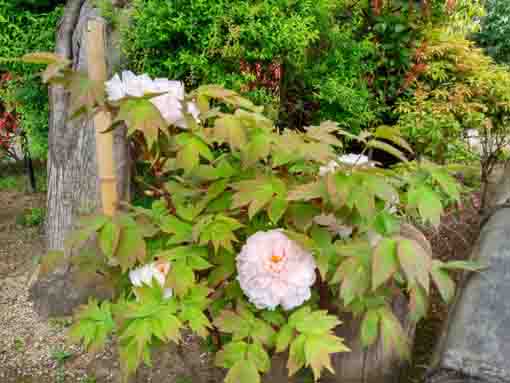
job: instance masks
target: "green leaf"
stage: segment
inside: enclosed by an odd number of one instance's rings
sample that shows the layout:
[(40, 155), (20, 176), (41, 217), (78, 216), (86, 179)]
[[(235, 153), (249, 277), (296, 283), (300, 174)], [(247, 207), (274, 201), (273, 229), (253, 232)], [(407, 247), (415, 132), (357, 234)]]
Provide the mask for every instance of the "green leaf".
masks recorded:
[(243, 341), (233, 341), (225, 344), (223, 348), (216, 354), (215, 363), (218, 367), (231, 368), (237, 363), (245, 360), (248, 349), (248, 344)]
[(293, 375), (300, 369), (305, 366), (306, 361), (305, 352), (305, 345), (306, 337), (303, 333), (296, 338), (292, 342), (290, 346), (288, 362), (287, 363), (287, 367), (289, 371), (289, 376)]
[(410, 290), (410, 319), (415, 322), (417, 322), (426, 316), (428, 309), (428, 299), (426, 291), (419, 285), (414, 285)]
[(232, 208), (237, 208), (249, 205), (248, 214), (250, 219), (271, 202), (275, 197), (279, 197), (280, 200), (283, 200), (286, 193), (286, 186), (284, 182), (277, 178), (260, 177), (254, 180), (244, 181), (232, 185), (237, 192), (233, 197), (233, 203)]
[(185, 295), (188, 291), (195, 283), (195, 275), (192, 268), (184, 262), (180, 261), (172, 264), (168, 277), (167, 284), (173, 289), (177, 296), (181, 296)]
[(74, 325), (69, 330), (68, 335), (73, 342), (82, 342), (86, 350), (92, 352), (97, 351), (103, 347), (109, 335), (115, 328), (115, 323), (113, 320), (110, 303), (106, 301), (100, 304), (94, 299), (90, 299), (87, 305), (80, 306), (76, 312)]
[(147, 142), (149, 147), (151, 147), (157, 139), (160, 130), (164, 132), (167, 128), (167, 124), (161, 115), (157, 107), (152, 104), (149, 99), (141, 98), (130, 98), (122, 101), (120, 105), (119, 113), (115, 121), (124, 121), (128, 128), (128, 134), (130, 135), (137, 131), (141, 132), (144, 136)]
[(78, 72), (72, 72), (69, 78), (70, 103), (71, 115), (76, 114), (80, 109), (85, 108), (85, 110), (90, 110), (96, 106), (104, 104), (105, 98), (105, 89), (104, 82), (90, 79), (86, 73)]
[(453, 280), (449, 275), (448, 272), (442, 269), (442, 265), (440, 265), (434, 261), (431, 272), (431, 276), (441, 296), (446, 303), (451, 302), (455, 294), (455, 284)]
[(336, 316), (327, 314), (327, 311), (323, 310), (315, 311), (296, 319), (292, 322), (296, 329), (301, 333), (309, 335), (317, 335), (326, 334), (336, 327), (341, 323)]
[(81, 217), (78, 223), (79, 229), (72, 232), (70, 236), (67, 237), (64, 244), (66, 248), (80, 247), (88, 240), (98, 231), (109, 221), (108, 217), (100, 215), (98, 216), (92, 215), (94, 216), (87, 216)]
[(288, 324), (285, 324), (280, 330), (277, 335), (276, 340), (276, 352), (281, 352), (285, 351), (288, 347), (293, 338), (294, 338), (295, 334), (294, 330), (292, 326)]
[(402, 136), (398, 127), (383, 126), (379, 126), (374, 133), (374, 137), (384, 139), (390, 141), (400, 147), (407, 150), (410, 153), (414, 153), (412, 148), (405, 140)]
[(338, 123), (330, 121), (324, 121), (318, 126), (313, 126), (306, 128), (306, 137), (315, 141), (325, 144), (338, 147), (342, 147), (343, 143), (337, 138), (335, 134), (339, 131)]
[(407, 158), (406, 158), (405, 154), (395, 147), (385, 142), (377, 140), (371, 140), (367, 142), (367, 147), (382, 150), (404, 162), (408, 162)]
[(237, 93), (231, 90), (229, 90), (217, 85), (203, 85), (194, 92), (200, 97), (204, 97), (217, 99), (235, 107), (243, 108), (257, 113), (261, 111), (261, 107), (255, 106), (252, 102), (247, 99), (242, 97)]
[(112, 222), (107, 222), (102, 228), (99, 234), (99, 246), (102, 251), (107, 257), (112, 258), (115, 254), (119, 243), (121, 230), (120, 226)]
[(240, 361), (235, 364), (229, 371), (225, 379), (224, 383), (260, 383), (260, 377), (254, 362), (249, 360), (247, 361)]
[(213, 141), (221, 143), (226, 143), (234, 150), (238, 150), (242, 147), (247, 144), (248, 141), (246, 133), (242, 126), (240, 119), (238, 117), (231, 115), (225, 115), (217, 119), (216, 119), (214, 128), (208, 133), (212, 135)]
[(32, 52), (22, 56), (21, 59), (23, 62), (31, 64), (40, 64), (47, 65), (56, 63), (60, 62), (64, 62), (69, 63), (69, 60), (61, 56), (51, 52)]
[(364, 347), (368, 347), (374, 344), (378, 338), (379, 332), (379, 323), (380, 319), (379, 314), (377, 310), (368, 310), (365, 315), (362, 322), (361, 327), (361, 342)]
[(234, 334), (236, 339), (243, 339), (251, 335), (250, 330), (251, 327), (249, 323), (235, 312), (227, 310), (223, 310), (220, 314), (214, 321), (214, 325), (222, 332)]
[(481, 271), (488, 268), (486, 266), (474, 261), (448, 261), (450, 262), (442, 263), (440, 267), (443, 269), (448, 270), (461, 270), (475, 272)]
[(278, 223), (278, 222), (285, 213), (287, 209), (288, 205), (288, 203), (286, 199), (279, 197), (278, 197), (273, 198), (273, 199), (269, 205), (268, 211), (268, 215), (270, 219), (274, 224)]
[(192, 237), (192, 225), (183, 221), (176, 217), (172, 215), (167, 215), (169, 216), (161, 217), (159, 225), (162, 231), (169, 234), (174, 234), (174, 236), (169, 240), (169, 244), (177, 244), (191, 241)]
[(220, 214), (212, 216), (204, 216), (195, 226), (193, 230), (193, 235), (196, 240), (199, 236), (201, 246), (211, 242), (216, 252), (221, 248), (234, 253), (232, 242), (238, 242), (234, 232), (244, 226), (240, 222), (233, 218)]
[(292, 201), (308, 201), (312, 199), (323, 198), (325, 193), (324, 186), (321, 182), (313, 182), (306, 184), (302, 184), (289, 191), (287, 198), (287, 200)]
[(320, 379), (322, 370), (325, 368), (334, 374), (334, 371), (331, 365), (330, 355), (334, 353), (351, 351), (345, 346), (342, 339), (330, 334), (325, 335), (307, 335), (304, 349), (305, 353), (306, 365), (311, 367), (313, 372), (315, 381)]
[(428, 221), (435, 226), (440, 225), (440, 219), (443, 209), (440, 196), (428, 186), (423, 186), (416, 188), (411, 188), (408, 192), (408, 201), (409, 207), (417, 207), (420, 215), (425, 221)]
[(256, 342), (249, 345), (247, 349), (247, 353), (246, 357), (248, 361), (250, 361), (254, 363), (258, 371), (262, 373), (269, 371), (271, 363), (270, 359), (268, 354), (261, 344)]
[(191, 306), (187, 305), (182, 305), (182, 311), (180, 315), (181, 320), (187, 321), (191, 330), (197, 334), (201, 337), (205, 339), (209, 333), (207, 328), (211, 328), (211, 324), (209, 320), (202, 310), (196, 307)]
[(242, 147), (241, 152), (241, 157), (244, 165), (248, 167), (254, 165), (260, 160), (264, 160), (269, 156), (271, 148), (272, 138), (271, 134), (259, 128), (258, 131), (250, 136), (248, 144)]
[(177, 147), (176, 164), (178, 168), (183, 169), (187, 172), (190, 172), (199, 165), (201, 157), (209, 161), (212, 161), (214, 157), (208, 145), (199, 137), (190, 133), (182, 133), (174, 137)]
[(430, 254), (421, 247), (419, 243), (413, 240), (403, 238), (398, 241), (397, 248), (397, 255), (401, 266), (407, 278), (409, 284), (412, 285), (416, 282), (420, 284), (428, 294), (430, 286), (430, 279), (429, 274), (432, 264), (432, 259)]
[(379, 310), (381, 329), (380, 328), (383, 344), (384, 354), (390, 354), (391, 351), (396, 351), (399, 356), (407, 360), (410, 356), (410, 349), (407, 335), (405, 333), (400, 322), (391, 311), (389, 308), (385, 307)]
[(375, 290), (389, 280), (394, 273), (398, 271), (399, 267), (397, 256), (397, 242), (393, 239), (383, 238), (374, 249), (372, 260), (372, 289)]
[(143, 263), (146, 257), (146, 245), (142, 234), (137, 226), (131, 226), (129, 227), (122, 227), (118, 242), (117, 250), (115, 256), (124, 272), (131, 268), (138, 262)]

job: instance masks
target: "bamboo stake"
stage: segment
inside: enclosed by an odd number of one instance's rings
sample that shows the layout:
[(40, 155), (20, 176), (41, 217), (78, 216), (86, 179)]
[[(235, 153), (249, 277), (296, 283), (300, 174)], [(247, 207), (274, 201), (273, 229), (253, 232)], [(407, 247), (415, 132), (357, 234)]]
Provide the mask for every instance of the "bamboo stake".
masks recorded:
[[(108, 216), (113, 216), (117, 210), (118, 202), (117, 183), (115, 171), (113, 152), (113, 131), (106, 133), (100, 133), (110, 127), (111, 123), (111, 116), (109, 112), (102, 110), (95, 114), (94, 119), (94, 124), (96, 131), (96, 152), (98, 167), (98, 172), (103, 213)], [(88, 22), (87, 45), (88, 67), (89, 78), (94, 81), (104, 82), (107, 78), (107, 72), (105, 54), (105, 24), (97, 20), (91, 20)]]

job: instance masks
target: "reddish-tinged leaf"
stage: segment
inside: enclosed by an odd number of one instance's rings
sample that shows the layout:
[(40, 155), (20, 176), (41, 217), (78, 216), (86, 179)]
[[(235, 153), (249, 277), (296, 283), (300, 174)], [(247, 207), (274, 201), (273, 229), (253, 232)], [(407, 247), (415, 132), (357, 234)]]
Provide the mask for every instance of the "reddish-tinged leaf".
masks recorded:
[(397, 253), (400, 264), (407, 278), (409, 284), (419, 283), (425, 290), (428, 293), (430, 285), (429, 273), (431, 269), (431, 255), (422, 248), (418, 242), (403, 238), (398, 240)]
[(383, 238), (374, 249), (372, 260), (372, 289), (375, 290), (389, 279), (390, 279), (393, 274), (398, 271), (399, 267), (397, 256), (397, 242), (393, 239)]

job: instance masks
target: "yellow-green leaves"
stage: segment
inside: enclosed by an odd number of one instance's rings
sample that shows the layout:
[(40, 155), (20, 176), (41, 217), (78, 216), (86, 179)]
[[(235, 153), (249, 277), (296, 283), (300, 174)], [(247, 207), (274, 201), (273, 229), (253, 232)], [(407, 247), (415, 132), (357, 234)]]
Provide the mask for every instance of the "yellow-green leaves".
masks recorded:
[(109, 335), (115, 328), (115, 323), (113, 320), (110, 303), (106, 301), (99, 304), (95, 299), (90, 299), (87, 305), (80, 306), (75, 317), (76, 321), (69, 331), (69, 336), (71, 341), (77, 342), (81, 341), (86, 350), (94, 352), (100, 350), (104, 345)]
[(401, 266), (404, 272), (409, 284), (419, 283), (425, 290), (428, 294), (430, 283), (429, 274), (431, 270), (431, 261), (432, 263), (431, 255), (423, 249), (419, 243), (413, 240), (407, 239), (399, 239), (397, 247), (397, 255)]
[(164, 132), (166, 131), (167, 125), (156, 106), (151, 103), (149, 99), (143, 98), (128, 98), (121, 102), (120, 108), (115, 122), (122, 121), (126, 122), (128, 129), (128, 134), (132, 134), (137, 131), (141, 132), (144, 136), (150, 148), (157, 141), (160, 130)]
[(262, 208), (267, 208), (268, 214), (271, 220), (275, 223), (279, 220), (284, 213), (287, 206), (286, 199), (287, 189), (286, 185), (281, 179), (274, 177), (260, 177), (254, 180), (242, 181), (232, 185), (236, 192), (233, 197), (233, 203), (232, 208), (238, 208), (248, 205), (248, 215), (251, 220)]
[(277, 337), (277, 351), (284, 351), (290, 343), (289, 357), (287, 365), (290, 377), (303, 367), (311, 367), (316, 381), (319, 379), (324, 368), (334, 373), (330, 360), (330, 355), (339, 352), (346, 352), (350, 351), (347, 346), (343, 343), (343, 339), (335, 336), (333, 330), (341, 323), (336, 316), (328, 315), (326, 311), (312, 311), (307, 305), (294, 312), (289, 318), (288, 324), (283, 327)]
[(200, 158), (203, 158), (209, 161), (213, 161), (213, 155), (209, 147), (202, 139), (195, 135), (190, 133), (181, 133), (175, 137), (175, 142), (178, 148), (177, 147), (176, 163), (178, 168), (182, 168), (188, 173), (200, 164)]
[(217, 214), (215, 215), (207, 215), (202, 217), (198, 222), (193, 229), (193, 239), (203, 245), (211, 242), (216, 252), (221, 247), (229, 251), (234, 252), (232, 242), (238, 242), (234, 232), (244, 226), (240, 222), (235, 219), (222, 214)]
[(372, 289), (375, 290), (390, 279), (393, 274), (399, 270), (399, 263), (396, 254), (396, 247), (397, 245), (396, 240), (388, 238), (383, 238), (375, 248), (372, 257)]

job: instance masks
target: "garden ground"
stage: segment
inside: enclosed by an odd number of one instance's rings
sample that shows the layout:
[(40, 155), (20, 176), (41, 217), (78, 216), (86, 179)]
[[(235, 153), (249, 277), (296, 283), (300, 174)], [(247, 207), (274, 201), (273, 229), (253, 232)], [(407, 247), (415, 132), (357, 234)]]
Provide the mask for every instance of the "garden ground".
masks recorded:
[[(38, 257), (44, 253), (42, 225), (30, 226), (30, 220), (26, 218), (43, 209), (45, 202), (45, 193), (31, 194), (24, 191), (22, 176), (18, 175), (9, 177), (11, 182), (0, 183), (0, 366), (0, 383), (79, 383), (105, 382), (118, 380), (118, 367), (110, 347), (107, 351), (93, 356), (86, 355), (79, 347), (67, 345), (65, 341), (65, 330), (69, 323), (68, 319), (44, 321), (34, 311), (28, 297), (28, 287), (36, 269)], [(427, 234), (433, 246), (435, 255), (443, 260), (464, 259), (468, 257), (479, 230), (479, 217), (477, 213), (479, 202), (478, 193), (473, 193), (466, 198), (466, 202), (459, 209), (452, 209), (443, 219), (439, 231), (429, 231)], [(401, 383), (419, 383), (428, 365), (448, 309), (440, 300), (436, 293), (433, 298), (428, 319), (418, 325), (412, 365)]]

